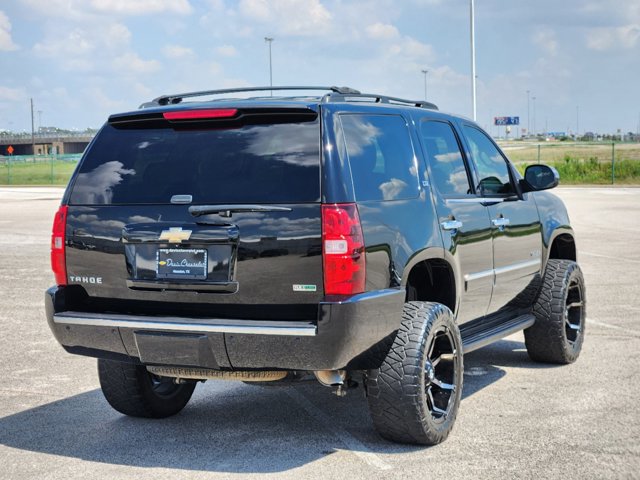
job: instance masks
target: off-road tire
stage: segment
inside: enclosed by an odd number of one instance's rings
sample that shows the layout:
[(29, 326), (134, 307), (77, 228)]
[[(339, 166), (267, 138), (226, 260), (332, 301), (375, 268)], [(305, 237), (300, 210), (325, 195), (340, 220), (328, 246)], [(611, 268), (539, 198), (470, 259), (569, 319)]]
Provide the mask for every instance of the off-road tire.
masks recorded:
[(98, 359), (98, 371), (101, 388), (108, 403), (117, 411), (129, 416), (151, 418), (165, 418), (176, 414), (184, 408), (192, 396), (196, 383), (190, 382), (176, 385), (171, 378), (153, 376), (143, 366), (101, 359)]
[(536, 318), (534, 325), (524, 331), (526, 348), (531, 359), (535, 361), (560, 364), (569, 364), (578, 359), (584, 339), (586, 314), (586, 293), (584, 281), (581, 270), (577, 263), (569, 260), (550, 259), (547, 264), (542, 288), (533, 307), (533, 312)]
[[(460, 333), (449, 308), (439, 303), (408, 302), (404, 306), (401, 324), (391, 348), (379, 369), (368, 370), (366, 377), (366, 390), (371, 415), (375, 429), (383, 438), (402, 443), (434, 445), (445, 440), (453, 428), (461, 398), (463, 377), (463, 353)], [(435, 381), (450, 388), (446, 389), (436, 385)], [(437, 353), (441, 359), (433, 358)], [(428, 368), (427, 359), (432, 367)], [(446, 402), (446, 410), (442, 408)]]

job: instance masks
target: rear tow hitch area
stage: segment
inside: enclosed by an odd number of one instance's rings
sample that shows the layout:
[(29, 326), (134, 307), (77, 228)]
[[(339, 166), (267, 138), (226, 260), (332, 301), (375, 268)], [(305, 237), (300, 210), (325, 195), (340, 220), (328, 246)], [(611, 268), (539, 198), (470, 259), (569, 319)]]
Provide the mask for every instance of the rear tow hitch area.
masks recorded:
[[(312, 379), (310, 372), (278, 370), (274, 371), (224, 371), (202, 368), (165, 366), (146, 366), (147, 371), (156, 376), (173, 378), (174, 383), (179, 384), (195, 380), (199, 381), (214, 380), (240, 381), (254, 383), (271, 383), (275, 384), (290, 383), (297, 383)], [(349, 389), (357, 388), (358, 382), (354, 381), (346, 370), (321, 370), (312, 372), (317, 381), (322, 385), (333, 389), (333, 393), (340, 397), (344, 397)]]

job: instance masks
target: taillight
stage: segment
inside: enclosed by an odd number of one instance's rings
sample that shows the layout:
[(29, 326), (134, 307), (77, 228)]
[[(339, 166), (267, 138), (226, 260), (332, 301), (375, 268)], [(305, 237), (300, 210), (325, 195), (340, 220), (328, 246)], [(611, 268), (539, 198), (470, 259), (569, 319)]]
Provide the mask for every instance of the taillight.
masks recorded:
[(366, 264), (365, 259), (363, 234), (356, 204), (328, 204), (322, 205), (322, 227), (324, 282), (324, 291), (325, 295), (342, 294), (354, 294), (364, 292), (365, 286)]
[(57, 285), (67, 285), (66, 263), (65, 256), (65, 236), (67, 213), (68, 207), (62, 204), (55, 215), (52, 229), (51, 244), (51, 264), (55, 279)]

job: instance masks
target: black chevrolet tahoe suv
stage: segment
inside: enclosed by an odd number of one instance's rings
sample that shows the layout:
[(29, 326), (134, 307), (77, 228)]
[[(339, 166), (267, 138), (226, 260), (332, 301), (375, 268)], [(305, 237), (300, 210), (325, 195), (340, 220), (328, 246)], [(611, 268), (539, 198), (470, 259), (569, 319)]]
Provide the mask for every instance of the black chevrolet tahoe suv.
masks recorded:
[[(562, 201), (545, 190), (558, 185), (558, 172), (544, 165), (529, 165), (523, 179), (492, 139), (472, 120), (439, 112), (434, 104), (364, 93), (345, 87), (268, 87), (199, 92), (162, 96), (132, 112), (112, 115), (87, 149), (69, 183), (52, 226), (51, 258), (56, 284), (45, 293), (47, 320), (58, 342), (70, 353), (97, 357), (99, 379), (105, 398), (116, 410), (128, 415), (159, 418), (176, 414), (188, 403), (197, 382), (211, 379), (285, 383), (314, 378), (340, 395), (362, 383), (375, 429), (388, 440), (433, 445), (447, 438), (457, 415), (463, 384), (463, 355), (522, 329), (532, 360), (564, 364), (578, 359), (585, 330), (585, 284), (576, 260), (575, 237)], [(228, 97), (242, 92), (291, 91), (295, 96)]]

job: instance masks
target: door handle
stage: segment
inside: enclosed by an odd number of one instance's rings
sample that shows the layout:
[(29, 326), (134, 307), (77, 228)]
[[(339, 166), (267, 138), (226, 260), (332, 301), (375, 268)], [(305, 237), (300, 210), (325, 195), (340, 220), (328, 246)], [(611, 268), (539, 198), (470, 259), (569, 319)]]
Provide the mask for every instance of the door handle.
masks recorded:
[(503, 231), (505, 227), (509, 225), (510, 224), (510, 220), (508, 218), (500, 217), (492, 220), (492, 224), (497, 227), (501, 231)]
[(442, 230), (453, 231), (457, 230), (463, 226), (463, 222), (456, 220), (449, 220), (441, 223)]

